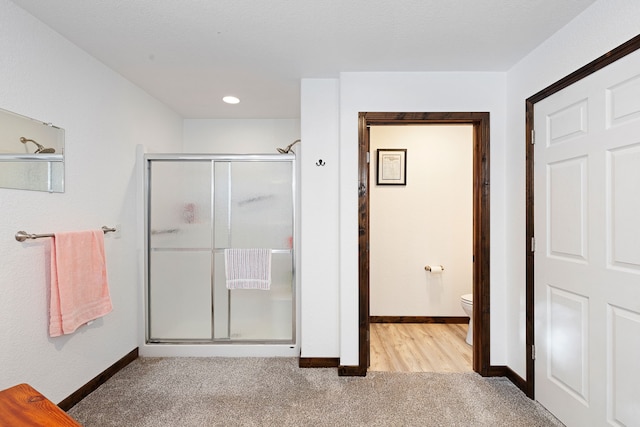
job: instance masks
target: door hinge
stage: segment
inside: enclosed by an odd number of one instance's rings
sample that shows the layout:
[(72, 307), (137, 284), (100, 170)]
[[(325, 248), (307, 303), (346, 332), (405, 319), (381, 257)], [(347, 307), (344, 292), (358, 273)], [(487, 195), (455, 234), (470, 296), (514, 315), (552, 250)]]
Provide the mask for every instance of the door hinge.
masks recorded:
[(535, 143), (535, 131), (533, 128), (531, 131), (531, 144), (534, 145)]
[(531, 237), (531, 252), (535, 252), (536, 248), (536, 246), (535, 237)]
[(532, 347), (531, 350), (531, 355), (533, 361), (534, 359), (535, 361), (536, 357), (535, 345), (530, 346)]
[(367, 164), (370, 163), (370, 152), (366, 152), (366, 162)]

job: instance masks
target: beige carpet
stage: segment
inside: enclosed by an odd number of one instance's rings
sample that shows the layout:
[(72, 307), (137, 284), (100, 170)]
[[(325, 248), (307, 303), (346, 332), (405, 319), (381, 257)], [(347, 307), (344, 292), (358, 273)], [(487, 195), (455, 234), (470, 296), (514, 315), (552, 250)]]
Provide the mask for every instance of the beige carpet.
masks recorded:
[(563, 426), (538, 404), (530, 400), (508, 380), (501, 378), (483, 378), (474, 373), (405, 373), (371, 372), (365, 377), (338, 377), (336, 369), (301, 369), (297, 367), (297, 359), (285, 358), (140, 358), (121, 371), (68, 412), (86, 427), (97, 426), (397, 426), (523, 426)]

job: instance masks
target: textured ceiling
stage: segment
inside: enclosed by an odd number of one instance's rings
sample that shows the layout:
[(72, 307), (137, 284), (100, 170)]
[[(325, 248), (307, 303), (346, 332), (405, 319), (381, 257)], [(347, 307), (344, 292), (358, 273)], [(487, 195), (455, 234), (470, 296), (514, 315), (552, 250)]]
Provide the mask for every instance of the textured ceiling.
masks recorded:
[[(12, 0), (18, 5), (83, 49), (142, 88), (186, 118), (299, 118), (299, 88), (301, 77), (332, 78), (345, 71), (505, 71), (589, 6), (593, 0), (210, 0)], [(241, 104), (228, 105), (221, 102), (222, 95), (238, 95)]]

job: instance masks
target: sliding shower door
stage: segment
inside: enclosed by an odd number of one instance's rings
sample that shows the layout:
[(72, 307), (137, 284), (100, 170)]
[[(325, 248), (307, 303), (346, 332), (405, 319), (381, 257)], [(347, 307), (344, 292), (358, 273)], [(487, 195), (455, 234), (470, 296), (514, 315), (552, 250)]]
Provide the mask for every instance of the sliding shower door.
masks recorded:
[[(209, 160), (199, 156), (180, 156), (177, 160), (166, 155), (147, 157), (148, 228), (147, 272), (148, 342), (222, 343), (293, 343), (295, 335), (295, 292), (293, 244), (294, 238), (294, 164), (292, 156), (273, 155), (257, 156), (213, 156)], [(271, 251), (271, 284), (269, 289), (228, 289), (226, 285), (224, 253), (229, 248), (263, 248)]]
[[(215, 259), (214, 268), (216, 272), (214, 283), (214, 335), (215, 339), (246, 340), (291, 340), (293, 320), (292, 253), (293, 231), (293, 221), (292, 162), (215, 162), (215, 188), (214, 195), (215, 217)], [(271, 250), (271, 285), (269, 291), (254, 289), (227, 290), (225, 277), (224, 252), (225, 248), (267, 248)]]
[(211, 309), (212, 293), (210, 284), (212, 267), (211, 257), (212, 243), (211, 223), (212, 189), (211, 183), (212, 169), (211, 162), (193, 161), (155, 161), (150, 164), (149, 209), (148, 293), (150, 324), (150, 338), (154, 340), (193, 339), (210, 339), (212, 332)]

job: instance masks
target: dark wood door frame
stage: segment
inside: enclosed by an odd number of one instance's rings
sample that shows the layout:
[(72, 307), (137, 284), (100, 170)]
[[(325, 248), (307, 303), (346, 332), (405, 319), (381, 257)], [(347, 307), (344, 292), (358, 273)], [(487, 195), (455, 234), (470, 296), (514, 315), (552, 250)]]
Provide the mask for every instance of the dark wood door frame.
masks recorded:
[(468, 124), (473, 125), (473, 281), (474, 310), (473, 315), (474, 328), (473, 347), (473, 370), (484, 376), (494, 375), (496, 371), (490, 366), (490, 238), (490, 211), (489, 124), (489, 112), (431, 112), (425, 113), (367, 112), (359, 114), (359, 206), (358, 212), (359, 234), (359, 365), (355, 367), (344, 366), (339, 369), (340, 375), (366, 375), (369, 364), (369, 182), (369, 126), (392, 125), (420, 125), (439, 124), (443, 125)]
[(633, 52), (640, 49), (640, 34), (570, 74), (530, 97), (525, 102), (526, 113), (525, 117), (526, 135), (525, 139), (526, 147), (526, 228), (527, 244), (525, 249), (526, 257), (526, 383), (524, 391), (533, 400), (535, 396), (535, 361), (533, 357), (533, 346), (535, 342), (535, 334), (534, 325), (535, 321), (534, 280), (534, 251), (529, 243), (533, 240), (535, 235), (534, 226), (534, 147), (533, 143), (534, 117), (535, 104), (594, 73)]

